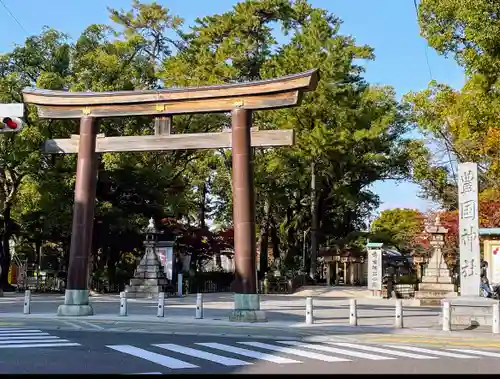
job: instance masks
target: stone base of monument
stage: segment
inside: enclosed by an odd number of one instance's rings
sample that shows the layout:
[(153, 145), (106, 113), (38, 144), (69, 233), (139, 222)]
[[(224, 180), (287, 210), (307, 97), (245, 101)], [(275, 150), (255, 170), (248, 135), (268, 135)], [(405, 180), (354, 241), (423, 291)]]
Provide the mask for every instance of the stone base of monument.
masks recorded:
[(75, 317), (80, 316), (90, 316), (94, 314), (93, 309), (89, 302), (88, 290), (65, 290), (65, 300), (64, 304), (59, 306), (57, 312), (57, 316), (71, 316)]
[[(477, 296), (478, 297), (470, 297), (461, 296), (454, 298), (447, 298), (446, 300), (450, 302), (451, 320), (451, 325), (480, 326), (491, 326), (492, 324), (493, 304), (498, 303), (498, 300), (491, 299)], [(442, 318), (440, 318), (440, 323), (442, 322)]]
[(418, 305), (423, 306), (439, 306), (442, 304), (442, 300), (446, 298), (456, 298), (458, 295), (458, 293), (454, 291), (455, 287), (453, 284), (445, 283), (420, 283), (419, 290), (415, 292), (414, 299), (418, 301)]
[(260, 310), (260, 298), (259, 294), (235, 294), (235, 298), (234, 309), (229, 317), (229, 321), (236, 322), (247, 322), (251, 323), (260, 322), (267, 322), (265, 312)]

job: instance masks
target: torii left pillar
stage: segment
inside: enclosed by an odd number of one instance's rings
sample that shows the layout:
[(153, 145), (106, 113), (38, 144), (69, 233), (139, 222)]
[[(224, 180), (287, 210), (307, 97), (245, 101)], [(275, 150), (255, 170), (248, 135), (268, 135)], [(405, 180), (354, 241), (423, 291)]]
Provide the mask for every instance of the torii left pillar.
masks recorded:
[(95, 119), (91, 117), (82, 117), (80, 123), (80, 134), (77, 163), (72, 231), (68, 272), (68, 280), (66, 288), (64, 304), (59, 306), (57, 312), (58, 316), (86, 316), (93, 315), (93, 309), (89, 302), (87, 281), (89, 258), (91, 253), (96, 190), (97, 168), (96, 140), (97, 136)]

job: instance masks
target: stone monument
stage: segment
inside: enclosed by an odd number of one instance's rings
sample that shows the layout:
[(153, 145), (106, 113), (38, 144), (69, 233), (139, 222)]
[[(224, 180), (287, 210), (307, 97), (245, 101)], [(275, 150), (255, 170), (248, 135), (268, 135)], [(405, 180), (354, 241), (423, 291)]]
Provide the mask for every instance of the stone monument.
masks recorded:
[(158, 232), (157, 232), (153, 218), (151, 218), (145, 232), (146, 238), (144, 242), (145, 248), (145, 253), (134, 273), (134, 277), (130, 281), (130, 285), (126, 286), (127, 298), (158, 298), (158, 293), (165, 292), (168, 281), (164, 268), (156, 252), (157, 238)]
[(480, 297), (480, 255), (479, 232), (478, 191), (478, 176), (477, 163), (469, 163), (458, 164), (459, 186), (458, 190), (459, 200), (459, 233), (460, 255), (460, 296), (447, 299), (450, 303), (451, 309), (451, 323), (457, 325), (492, 325), (492, 306), (497, 300)]
[(367, 250), (367, 270), (368, 274), (367, 279), (367, 289), (372, 291), (372, 296), (377, 297), (382, 297), (383, 266), (383, 254), (382, 250), (383, 246), (383, 243), (368, 242), (366, 246)]
[(418, 291), (415, 292), (415, 299), (419, 301), (419, 305), (439, 305), (444, 298), (457, 296), (457, 292), (455, 292), (455, 286), (444, 258), (442, 250), (444, 243), (444, 238), (449, 229), (444, 228), (441, 223), (438, 215), (435, 220), (434, 225), (426, 227), (426, 232), (430, 234), (430, 245), (433, 250), (424, 272)]

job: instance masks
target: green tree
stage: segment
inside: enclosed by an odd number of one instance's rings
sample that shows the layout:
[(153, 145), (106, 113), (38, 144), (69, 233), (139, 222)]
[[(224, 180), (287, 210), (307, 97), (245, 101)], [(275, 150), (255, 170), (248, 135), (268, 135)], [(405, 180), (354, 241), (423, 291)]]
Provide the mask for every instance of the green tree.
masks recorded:
[[(403, 178), (407, 172), (407, 142), (402, 138), (406, 125), (392, 89), (371, 87), (362, 80), (362, 68), (354, 63), (360, 59), (373, 59), (372, 50), (366, 46), (358, 46), (353, 39), (339, 34), (340, 19), (321, 9), (314, 8), (305, 1), (292, 2), (274, 0), (241, 2), (230, 11), (196, 20), (191, 33), (186, 36), (186, 47), (180, 53), (165, 60), (160, 77), (168, 85), (184, 86), (253, 80), (279, 76), (315, 68), (320, 68), (322, 79), (319, 88), (306, 96), (301, 106), (295, 109), (256, 113), (253, 124), (261, 129), (278, 128), (294, 128), (297, 136), (296, 146), (289, 149), (256, 150), (254, 154), (257, 207), (262, 251), (266, 251), (270, 236), (275, 257), (291, 264), (302, 249), (301, 235), (311, 226), (311, 276), (315, 273), (316, 252), (320, 243), (325, 243), (330, 239), (339, 239), (360, 228), (366, 215), (377, 205), (377, 197), (369, 191), (370, 184), (378, 180), (389, 178)], [(227, 152), (219, 152), (219, 162), (213, 183), (218, 223), (228, 225), (231, 219), (230, 157)], [(288, 35), (290, 42), (279, 46), (274, 36), (280, 26)]]
[(458, 64), (463, 67), (467, 75), (467, 81), (463, 88), (459, 90), (432, 81), (427, 89), (418, 93), (412, 92), (404, 98), (410, 108), (410, 118), (418, 127), (424, 136), (424, 143), (415, 142), (413, 158), (413, 172), (415, 181), (423, 187), (422, 195), (436, 201), (449, 210), (457, 209), (457, 182), (456, 163), (471, 161), (478, 163), (480, 174), (480, 190), (489, 189), (497, 190), (499, 186), (500, 162), (497, 148), (500, 126), (498, 116), (500, 109), (500, 98), (498, 94), (500, 67), (500, 54), (497, 48), (500, 42), (500, 28), (497, 17), (500, 10), (500, 4), (494, 0), (481, 0), (474, 2), (447, 0), (421, 0), (419, 8), (419, 20), (422, 34), (433, 48), (441, 54), (454, 56)]
[(423, 233), (425, 218), (423, 214), (417, 210), (401, 208), (395, 208), (383, 211), (372, 223), (370, 231), (374, 234), (375, 238), (382, 239), (383, 241), (391, 244), (403, 252), (409, 252), (415, 246), (417, 237)]

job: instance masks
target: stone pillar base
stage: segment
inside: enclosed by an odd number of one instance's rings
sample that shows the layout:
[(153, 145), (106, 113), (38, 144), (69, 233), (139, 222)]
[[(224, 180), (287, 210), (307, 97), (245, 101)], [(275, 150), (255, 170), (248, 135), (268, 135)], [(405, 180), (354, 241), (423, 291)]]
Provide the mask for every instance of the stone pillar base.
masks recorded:
[(235, 293), (235, 300), (234, 309), (229, 317), (229, 321), (236, 322), (267, 322), (265, 312), (260, 310), (260, 299), (259, 294), (239, 294)]
[(476, 296), (459, 296), (452, 298), (447, 298), (450, 304), (451, 310), (451, 324), (454, 325), (477, 326), (492, 326), (493, 304), (498, 303), (498, 300)]
[(89, 297), (88, 290), (71, 290), (67, 289), (65, 292), (65, 300), (64, 304), (59, 306), (57, 312), (57, 316), (71, 316), (75, 317), (80, 316), (89, 316), (93, 315), (93, 309), (89, 302)]

